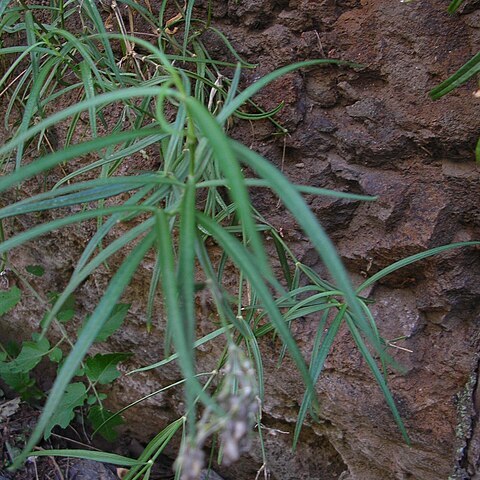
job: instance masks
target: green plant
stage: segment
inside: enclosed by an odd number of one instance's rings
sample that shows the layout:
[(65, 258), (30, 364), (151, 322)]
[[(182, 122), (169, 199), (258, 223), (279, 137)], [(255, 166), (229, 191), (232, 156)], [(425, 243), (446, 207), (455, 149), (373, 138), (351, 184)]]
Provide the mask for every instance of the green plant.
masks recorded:
[[(463, 84), (480, 72), (480, 52), (475, 55), (447, 79), (431, 90), (429, 94), (433, 100), (437, 100)], [(448, 12), (452, 14), (458, 10), (464, 0), (453, 0), (448, 7)], [(477, 142), (475, 151), (476, 161), (480, 163), (480, 138)]]
[[(113, 441), (116, 437), (115, 427), (123, 423), (121, 417), (111, 418), (113, 414), (102, 405), (107, 395), (98, 391), (99, 386), (111, 383), (120, 375), (117, 365), (129, 357), (129, 353), (106, 353), (87, 356), (75, 373), (76, 382), (69, 384), (55, 414), (50, 419), (45, 429), (44, 435), (47, 440), (56, 425), (66, 428), (75, 416), (75, 410), (80, 407), (84, 407), (87, 418), (92, 427), (108, 440)], [(0, 376), (8, 386), (18, 392), (23, 400), (39, 400), (45, 397), (30, 374), (41, 364), (42, 369), (48, 368), (48, 361), (61, 368), (64, 360), (62, 345), (71, 346), (72, 342), (64, 327), (75, 315), (75, 297), (70, 296), (56, 315), (57, 326), (61, 335), (59, 340), (52, 346), (47, 338), (34, 333), (31, 341), (24, 341), (20, 347), (13, 341), (4, 346), (0, 344)], [(94, 342), (104, 342), (116, 330), (121, 326), (130, 306), (126, 304), (117, 304)], [(0, 293), (0, 316), (14, 308), (21, 298), (21, 290), (17, 287), (13, 287)], [(26, 267), (27, 272), (39, 276), (43, 275), (43, 268), (36, 265)], [(48, 298), (54, 303), (59, 295), (51, 291)]]
[[(405, 259), (376, 274), (355, 290), (330, 240), (301, 195), (327, 195), (358, 201), (370, 201), (374, 198), (291, 184), (269, 161), (227, 136), (228, 122), (235, 118), (270, 119), (276, 111), (247, 113), (242, 106), (256, 107), (252, 97), (266, 84), (293, 70), (328, 64), (350, 66), (345, 61), (313, 60), (283, 67), (239, 91), (242, 62), (225, 38), (204, 21), (193, 18), (193, 0), (165, 21), (168, 1), (163, 1), (158, 16), (135, 2), (122, 2), (155, 33), (155, 44), (129, 33), (120, 11), (112, 11), (120, 33), (106, 32), (106, 23), (93, 0), (84, 0), (80, 6), (60, 0), (47, 8), (22, 5), (5, 10), (6, 2), (1, 2), (3, 32), (13, 38), (19, 34), (24, 44), (2, 47), (0, 54), (17, 56), (0, 81), (0, 88), (10, 96), (5, 122), (17, 124), (12, 139), (0, 148), (5, 174), (0, 180), (0, 192), (10, 192), (27, 180), (47, 174), (60, 177), (52, 187), (30, 197), (14, 201), (0, 209), (0, 220), (36, 213), (38, 224), (1, 242), (0, 255), (8, 264), (8, 251), (56, 229), (84, 222), (96, 222), (96, 232), (87, 244), (64, 290), (48, 305), (37, 342), (43, 342), (51, 325), (62, 322), (58, 317), (77, 288), (101, 266), (123, 258), (96, 308), (84, 323), (61, 366), (35, 430), (24, 451), (12, 465), (17, 468), (48, 429), (58, 409), (76, 383), (71, 383), (93, 343), (104, 334), (125, 290), (147, 256), (155, 255), (146, 311), (148, 331), (153, 328), (152, 315), (158, 297), (164, 302), (167, 325), (165, 335), (166, 351), (175, 350), (166, 359), (142, 369), (159, 368), (175, 360), (182, 371), (186, 402), (185, 416), (172, 423), (152, 440), (137, 461), (82, 451), (48, 452), (59, 455), (99, 457), (132, 466), (127, 478), (147, 478), (153, 462), (177, 430), (183, 430), (183, 447), (177, 467), (185, 479), (202, 467), (203, 458), (200, 448), (211, 434), (220, 436), (220, 455), (232, 462), (241, 452), (246, 437), (256, 422), (261, 437), (260, 407), (264, 397), (262, 356), (259, 338), (273, 331), (284, 345), (279, 357), (289, 352), (302, 377), (306, 387), (295, 434), (295, 444), (308, 411), (315, 418), (318, 411), (314, 387), (340, 325), (345, 323), (380, 387), (405, 440), (409, 439), (387, 385), (385, 365), (393, 362), (361, 292), (366, 286), (402, 266), (448, 249), (476, 243), (470, 242), (445, 246)], [(274, 192), (297, 221), (329, 270), (332, 281), (327, 281), (297, 259), (279, 234), (251, 204), (248, 188), (267, 188)], [(312, 313), (322, 313), (308, 366), (289, 329), (292, 321)], [(215, 305), (217, 323), (207, 337), (196, 339), (195, 297), (205, 289)], [(198, 375), (195, 360), (195, 347), (222, 335), (226, 347), (213, 372)], [(222, 62), (212, 59), (200, 36), (206, 29), (216, 33), (238, 63)], [(155, 172), (125, 174), (130, 156), (155, 156), (160, 166)], [(69, 121), (64, 150), (54, 149), (48, 133), (56, 124)], [(72, 16), (79, 15), (84, 29), (77, 37), (64, 28)], [(237, 277), (235, 290), (226, 288), (226, 264), (234, 265)], [(266, 236), (270, 237), (279, 268), (273, 268), (264, 246)], [(118, 415), (108, 413), (96, 421), (97, 430), (105, 429)], [(57, 112), (54, 104), (75, 94), (79, 100)], [(51, 14), (49, 25), (36, 19), (37, 10)], [(214, 242), (222, 251), (220, 258), (213, 255), (208, 242)], [(111, 108), (121, 112), (118, 122), (108, 121)], [(201, 420), (197, 421), (197, 404), (205, 406)], [(86, 375), (89, 382), (99, 381), (99, 377)], [(87, 156), (88, 161), (80, 165), (76, 159)], [(239, 400), (245, 409), (239, 418)], [(54, 220), (45, 214), (54, 211)]]

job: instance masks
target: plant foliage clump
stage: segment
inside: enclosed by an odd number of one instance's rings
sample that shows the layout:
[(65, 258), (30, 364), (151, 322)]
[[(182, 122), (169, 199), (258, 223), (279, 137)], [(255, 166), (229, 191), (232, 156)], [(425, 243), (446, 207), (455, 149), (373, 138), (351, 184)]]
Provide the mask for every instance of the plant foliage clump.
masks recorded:
[[(0, 191), (10, 193), (32, 178), (57, 178), (55, 184), (30, 197), (11, 202), (0, 209), (0, 222), (23, 215), (36, 214), (37, 224), (29, 229), (1, 237), (2, 272), (10, 268), (28, 286), (28, 275), (41, 276), (49, 266), (30, 266), (22, 273), (9, 263), (9, 251), (41, 236), (70, 225), (96, 221), (96, 231), (86, 245), (64, 290), (45, 298), (35, 293), (46, 307), (40, 334), (15, 352), (6, 349), (0, 358), (0, 375), (8, 382), (22, 380), (18, 390), (25, 395), (31, 383), (30, 373), (45, 357), (58, 364), (58, 372), (35, 430), (22, 454), (15, 459), (13, 469), (26, 459), (42, 436), (48, 436), (55, 425), (65, 426), (72, 420), (75, 408), (88, 406), (88, 418), (95, 430), (112, 440), (122, 412), (109, 412), (103, 405), (104, 396), (97, 388), (118, 378), (117, 365), (129, 357), (124, 353), (88, 354), (95, 342), (103, 342), (120, 327), (130, 310), (121, 298), (146, 258), (155, 257), (146, 308), (146, 328), (152, 331), (155, 305), (164, 304), (166, 358), (138, 370), (161, 368), (174, 360), (181, 367), (182, 379), (164, 389), (185, 385), (185, 415), (169, 425), (151, 441), (138, 460), (87, 451), (48, 451), (49, 455), (81, 456), (132, 466), (126, 478), (148, 478), (153, 462), (178, 430), (184, 432), (183, 446), (177, 465), (185, 480), (204, 466), (202, 449), (210, 435), (219, 435), (221, 457), (232, 462), (240, 455), (255, 424), (261, 438), (261, 406), (264, 399), (261, 337), (274, 332), (283, 345), (280, 355), (290, 354), (306, 386), (294, 438), (295, 444), (308, 412), (316, 419), (318, 408), (314, 389), (341, 324), (346, 325), (377, 382), (405, 441), (409, 438), (387, 385), (386, 364), (393, 363), (369, 309), (369, 300), (361, 295), (365, 288), (398, 268), (465, 243), (443, 246), (399, 261), (354, 288), (335, 248), (301, 194), (324, 195), (369, 202), (373, 198), (293, 184), (267, 160), (228, 135), (229, 125), (237, 119), (271, 119), (280, 107), (266, 113), (256, 106), (253, 96), (268, 83), (295, 69), (317, 68), (325, 64), (348, 67), (345, 61), (313, 60), (283, 67), (240, 90), (241, 69), (253, 67), (239, 57), (226, 38), (205, 20), (194, 17), (194, 0), (181, 7), (165, 0), (155, 13), (148, 2), (114, 1), (103, 12), (95, 0), (72, 1), (52, 0), (46, 5), (0, 1), (2, 41), (0, 54), (12, 60), (8, 67), (4, 62), (0, 88), (8, 103), (4, 122), (13, 135), (0, 149), (3, 172)], [(297, 259), (279, 233), (253, 206), (248, 191), (252, 188), (269, 188), (298, 222), (330, 273), (330, 282)], [(85, 319), (75, 310), (74, 292), (100, 267), (123, 257), (95, 309)], [(289, 328), (293, 321), (312, 314), (320, 314), (312, 354), (306, 361)], [(197, 339), (195, 298), (206, 291), (213, 301), (217, 321), (207, 336)], [(221, 336), (226, 346), (213, 372), (197, 372), (196, 347)], [(228, 50), (232, 62), (213, 59), (201, 38), (209, 30)], [(15, 287), (1, 294), (0, 314), (5, 314), (20, 301), (21, 291)], [(155, 157), (157, 168), (146, 172), (129, 171), (129, 159)], [(57, 124), (68, 124), (62, 148), (57, 145), (51, 133)], [(235, 266), (237, 290), (227, 289), (226, 264)], [(60, 334), (61, 340), (51, 346), (46, 336), (53, 325)], [(269, 237), (277, 258), (267, 255), (265, 237)], [(82, 26), (76, 34), (69, 30), (70, 21)], [(212, 242), (221, 249), (220, 257), (212, 255)], [(72, 338), (70, 324), (81, 321)], [(203, 405), (203, 413), (198, 421), (197, 405)], [(60, 100), (69, 106), (57, 110)]]

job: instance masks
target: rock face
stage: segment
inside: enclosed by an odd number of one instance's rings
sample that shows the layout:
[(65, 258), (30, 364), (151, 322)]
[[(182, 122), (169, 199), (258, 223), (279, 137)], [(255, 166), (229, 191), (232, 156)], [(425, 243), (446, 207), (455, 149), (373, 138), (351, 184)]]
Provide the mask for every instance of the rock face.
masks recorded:
[[(311, 207), (333, 239), (354, 280), (360, 281), (401, 258), (435, 246), (463, 240), (480, 239), (480, 174), (473, 156), (480, 118), (474, 80), (435, 103), (428, 98), (428, 92), (475, 54), (480, 36), (480, 12), (472, 2), (460, 15), (447, 15), (445, 3), (429, 1), (407, 3), (374, 0), (317, 2), (309, 0), (219, 0), (213, 2), (214, 23), (225, 33), (242, 56), (260, 66), (244, 75), (246, 83), (275, 68), (294, 61), (313, 58), (339, 58), (364, 65), (353, 69), (326, 66), (288, 75), (266, 88), (256, 99), (267, 110), (285, 101), (278, 121), (290, 131), (284, 138), (273, 137), (273, 127), (266, 122), (251, 126), (239, 124), (232, 133), (279, 165), (292, 180), (305, 184), (379, 196), (375, 203), (346, 202), (327, 198), (310, 198)], [(384, 339), (404, 338), (390, 352), (406, 371), (389, 373), (389, 383), (411, 438), (411, 447), (402, 440), (380, 391), (347, 330), (341, 330), (318, 384), (320, 423), (306, 422), (296, 456), (289, 449), (303, 387), (288, 358), (278, 368), (279, 345), (266, 338), (261, 345), (265, 361), (266, 399), (263, 418), (268, 467), (274, 479), (428, 480), (480, 478), (480, 394), (478, 389), (480, 302), (480, 252), (473, 248), (453, 251), (400, 270), (368, 292), (376, 302), (372, 309)], [(146, 297), (152, 265), (145, 265), (126, 297), (134, 302), (127, 326), (113, 337), (109, 348), (133, 351), (137, 362), (144, 364), (161, 359), (159, 336), (145, 334), (142, 299)], [(49, 259), (48, 281), (59, 289), (90, 231), (75, 229), (47, 237), (11, 257), (18, 269), (37, 258)], [(144, 441), (182, 411), (180, 390), (172, 395), (160, 394), (127, 414), (132, 434)], [(270, 197), (256, 194), (255, 203), (283, 233), (297, 257), (321, 273), (322, 264), (295, 224)], [(178, 378), (174, 368), (123, 378), (111, 392), (112, 405), (119, 407)], [(227, 479), (252, 479), (263, 462), (256, 439), (249, 455), (228, 469), (219, 471)], [(108, 279), (108, 270), (83, 284), (78, 298), (82, 309), (89, 311)], [(315, 321), (308, 319), (296, 324), (293, 331), (307, 356), (311, 348)], [(199, 353), (199, 369), (211, 369), (216, 346), (207, 346)], [(14, 314), (35, 324), (36, 313), (28, 306)], [(209, 329), (207, 320), (199, 322), (201, 330)], [(56, 251), (58, 243), (63, 246), (61, 256)]]

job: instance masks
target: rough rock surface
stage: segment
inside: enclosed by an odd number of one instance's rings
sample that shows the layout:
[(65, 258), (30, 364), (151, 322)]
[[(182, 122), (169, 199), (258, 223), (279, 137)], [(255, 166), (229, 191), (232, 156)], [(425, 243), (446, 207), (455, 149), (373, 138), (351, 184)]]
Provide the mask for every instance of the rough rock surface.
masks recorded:
[[(286, 102), (278, 117), (290, 134), (279, 140), (269, 122), (237, 126), (232, 133), (268, 157), (292, 179), (305, 184), (379, 196), (375, 203), (346, 202), (324, 198), (310, 198), (311, 207), (334, 240), (354, 279), (358, 282), (403, 257), (446, 243), (480, 238), (480, 175), (472, 157), (480, 119), (473, 81), (435, 103), (428, 98), (428, 91), (475, 54), (480, 37), (480, 12), (473, 4), (455, 17), (446, 13), (446, 3), (431, 0), (408, 3), (373, 0), (315, 2), (308, 0), (214, 0), (214, 21), (244, 57), (260, 66), (244, 76), (246, 83), (286, 63), (311, 58), (338, 58), (363, 64), (363, 68), (316, 68), (287, 75), (264, 90), (256, 99), (265, 109)], [(341, 331), (318, 385), (321, 422), (306, 424), (296, 456), (289, 449), (303, 387), (288, 359), (277, 368), (279, 345), (266, 338), (262, 343), (266, 372), (266, 399), (263, 422), (266, 428), (267, 463), (273, 479), (427, 480), (480, 478), (480, 393), (478, 388), (480, 301), (480, 252), (473, 248), (454, 251), (398, 271), (368, 293), (377, 301), (372, 309), (385, 339), (406, 338), (391, 352), (406, 372), (390, 372), (389, 382), (413, 443), (405, 445), (379, 390), (347, 331)], [(89, 231), (76, 228), (49, 236), (12, 256), (17, 268), (48, 259), (47, 281), (51, 290), (62, 288)], [(137, 364), (147, 364), (162, 358), (159, 336), (145, 334), (143, 302), (154, 259), (140, 271), (125, 300), (134, 302), (126, 328), (114, 335), (109, 348), (133, 351)], [(182, 410), (180, 390), (172, 395), (160, 394), (127, 413), (132, 433), (145, 441)], [(321, 273), (323, 266), (292, 219), (268, 196), (256, 194), (255, 203), (282, 232), (300, 259)], [(111, 404), (119, 407), (177, 379), (178, 372), (173, 369), (123, 378), (111, 392)], [(259, 445), (255, 441), (249, 457), (220, 472), (227, 479), (252, 479), (262, 464)], [(106, 269), (82, 285), (79, 298), (82, 310), (91, 311), (110, 274)], [(308, 355), (316, 321), (307, 319), (294, 325), (294, 334)], [(212, 368), (211, 355), (216, 346), (207, 346), (200, 350), (200, 370)], [(37, 322), (40, 314), (28, 306), (15, 311), (16, 318)], [(198, 326), (206, 332), (210, 325), (206, 319)]]

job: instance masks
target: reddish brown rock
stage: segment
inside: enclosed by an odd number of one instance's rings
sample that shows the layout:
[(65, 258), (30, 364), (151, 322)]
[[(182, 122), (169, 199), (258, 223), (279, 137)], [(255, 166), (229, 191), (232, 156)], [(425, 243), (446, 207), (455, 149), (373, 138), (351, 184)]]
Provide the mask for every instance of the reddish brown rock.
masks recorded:
[[(460, 15), (448, 15), (445, 3), (429, 1), (407, 3), (373, 0), (328, 2), (231, 0), (213, 2), (216, 22), (243, 56), (260, 67), (244, 76), (246, 83), (286, 63), (309, 58), (338, 58), (364, 64), (362, 68), (321, 67), (291, 74), (267, 87), (257, 98), (266, 110), (286, 101), (279, 118), (290, 131), (285, 140), (273, 136), (274, 127), (268, 123), (236, 125), (233, 135), (264, 154), (293, 180), (312, 185), (379, 196), (374, 204), (309, 198), (310, 206), (333, 238), (356, 283), (403, 257), (449, 242), (480, 238), (480, 174), (473, 156), (480, 119), (475, 79), (435, 103), (428, 98), (428, 92), (476, 53), (479, 38), (478, 13), (474, 6)], [(406, 372), (389, 372), (391, 389), (412, 440), (411, 447), (404, 443), (379, 389), (345, 328), (341, 330), (318, 386), (321, 423), (306, 422), (296, 456), (288, 450), (304, 388), (288, 358), (278, 369), (279, 344), (263, 338), (266, 387), (264, 418), (268, 465), (273, 479), (429, 480), (478, 478), (480, 443), (478, 378), (480, 305), (480, 251), (469, 249), (450, 252), (399, 271), (368, 292), (376, 302), (372, 308), (382, 335), (387, 339), (405, 338), (390, 351)], [(42, 260), (46, 263), (48, 288), (61, 288), (91, 230), (88, 226), (50, 235), (11, 256), (17, 269)], [(144, 306), (153, 259), (149, 260), (137, 275), (126, 299), (134, 304), (125, 329), (114, 335), (108, 348), (133, 351), (136, 365), (152, 363), (163, 357), (161, 333), (145, 334)], [(181, 391), (159, 395), (127, 413), (131, 432), (144, 441), (182, 411)], [(294, 223), (268, 194), (254, 193), (255, 205), (282, 231), (298, 258), (323, 273), (323, 266)], [(111, 392), (112, 406), (120, 407), (179, 378), (177, 369), (171, 368), (121, 379)], [(220, 473), (227, 479), (252, 479), (263, 462), (256, 440), (249, 456)], [(81, 312), (91, 311), (110, 274), (104, 269), (82, 286), (78, 296)], [(41, 311), (27, 304), (1, 321), (13, 330), (20, 321), (36, 327)], [(316, 318), (298, 321), (293, 330), (306, 356), (311, 350)], [(213, 369), (218, 345), (204, 347), (199, 354), (199, 370)], [(202, 316), (200, 331), (210, 331), (211, 321)], [(16, 220), (15, 229), (26, 228), (29, 220)]]

